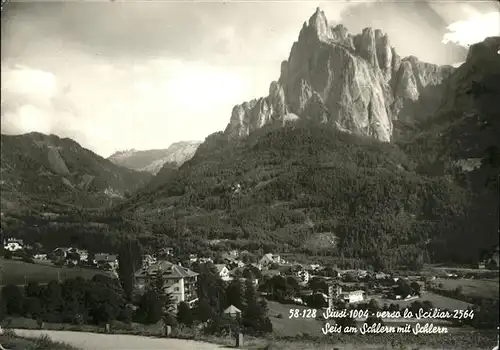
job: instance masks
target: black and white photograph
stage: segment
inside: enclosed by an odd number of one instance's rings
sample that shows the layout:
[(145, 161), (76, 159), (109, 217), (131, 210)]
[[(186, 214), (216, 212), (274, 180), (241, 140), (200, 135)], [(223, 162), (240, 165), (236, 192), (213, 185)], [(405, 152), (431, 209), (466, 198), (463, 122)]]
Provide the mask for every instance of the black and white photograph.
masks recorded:
[(0, 350), (207, 350), (235, 348), (253, 350), (499, 350), (500, 124), (500, 2), (493, 0), (335, 0), (327, 1), (263, 0), (201, 1), (139, 0), (1, 0)]

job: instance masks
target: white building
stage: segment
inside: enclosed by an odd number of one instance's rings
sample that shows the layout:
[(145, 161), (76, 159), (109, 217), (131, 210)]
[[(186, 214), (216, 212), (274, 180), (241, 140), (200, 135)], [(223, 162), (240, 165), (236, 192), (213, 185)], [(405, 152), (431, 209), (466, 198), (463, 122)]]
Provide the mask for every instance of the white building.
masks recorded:
[(93, 263), (105, 269), (114, 270), (118, 269), (118, 262), (117, 255), (113, 254), (103, 253), (96, 253), (94, 257)]
[(259, 264), (262, 269), (265, 269), (269, 267), (270, 265), (275, 264), (279, 264), (283, 263), (282, 259), (281, 259), (280, 255), (278, 255), (269, 253), (267, 254), (266, 254), (260, 259)]
[(215, 269), (216, 267), (219, 278), (225, 281), (229, 281), (233, 278), (230, 277), (230, 272), (226, 265), (222, 264), (215, 264)]
[(309, 282), (310, 278), (310, 274), (307, 270), (303, 269), (301, 269), (297, 271), (296, 274), (297, 277), (301, 283), (306, 284)]
[(4, 241), (4, 249), (11, 252), (18, 251), (23, 249), (23, 245), (21, 241), (13, 239), (8, 239), (10, 240)]
[(172, 294), (177, 303), (184, 302), (191, 304), (197, 300), (196, 285), (198, 274), (184, 267), (165, 261), (160, 261), (145, 269), (141, 269), (135, 273), (136, 283), (136, 288), (140, 291), (144, 291), (146, 287), (152, 283), (157, 273), (162, 273), (162, 277), (164, 281), (164, 287), (167, 292)]
[(358, 290), (357, 291), (345, 292), (341, 293), (339, 296), (340, 299), (347, 303), (355, 303), (360, 302), (364, 300), (364, 291)]

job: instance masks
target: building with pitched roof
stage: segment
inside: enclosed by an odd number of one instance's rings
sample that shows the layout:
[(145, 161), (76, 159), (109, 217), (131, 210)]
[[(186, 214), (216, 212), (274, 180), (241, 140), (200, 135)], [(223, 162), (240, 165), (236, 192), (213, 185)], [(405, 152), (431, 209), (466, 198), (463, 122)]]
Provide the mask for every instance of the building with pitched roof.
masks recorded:
[(171, 294), (175, 299), (177, 303), (184, 302), (189, 304), (193, 303), (197, 300), (196, 285), (198, 274), (180, 265), (177, 265), (167, 261), (159, 261), (149, 266), (142, 268), (135, 273), (136, 287), (139, 292), (144, 291), (153, 281), (157, 273), (161, 272), (165, 283), (164, 285), (165, 291)]
[(231, 279), (229, 270), (225, 264), (216, 264), (214, 265), (217, 271), (218, 277), (222, 279), (224, 281), (230, 281)]

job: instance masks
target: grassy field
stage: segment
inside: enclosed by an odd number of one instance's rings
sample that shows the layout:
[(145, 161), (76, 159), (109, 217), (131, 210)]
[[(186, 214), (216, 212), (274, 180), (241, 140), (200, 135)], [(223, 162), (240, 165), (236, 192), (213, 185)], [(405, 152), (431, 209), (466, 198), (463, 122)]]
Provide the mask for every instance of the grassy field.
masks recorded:
[(427, 265), (424, 269), (429, 271), (438, 272), (456, 272), (467, 273), (482, 274), (486, 274), (495, 273), (496, 275), (500, 274), (498, 270), (481, 269), (475, 268), (459, 267), (455, 267), (439, 266)]
[[(280, 336), (284, 337), (289, 336), (294, 336), (305, 333), (314, 336), (322, 336), (321, 328), (324, 326), (324, 322), (314, 319), (309, 319), (297, 318), (299, 319), (289, 318), (291, 309), (306, 309), (306, 307), (295, 305), (288, 305), (282, 304), (272, 301), (268, 301), (269, 315), (273, 325), (273, 332), (276, 336)], [(278, 315), (283, 316), (278, 318)]]
[(380, 339), (380, 335), (370, 336), (360, 336), (353, 340), (350, 335), (339, 339), (330, 339), (326, 337), (315, 339), (271, 339), (267, 341), (266, 345), (243, 347), (247, 349), (260, 350), (439, 350), (491, 350), (496, 343), (494, 335), (490, 334), (486, 335), (480, 334), (465, 335), (465, 334), (458, 335), (444, 334), (439, 335), (433, 334), (429, 334), (424, 336), (413, 336), (409, 340), (407, 335), (403, 337), (393, 337), (389, 336), (384, 339)]
[(480, 279), (438, 279), (433, 282), (437, 285), (442, 284), (444, 289), (450, 290), (454, 290), (458, 287), (462, 287), (462, 294), (469, 296), (478, 296), (490, 298), (499, 299), (500, 290), (498, 277), (495, 279), (488, 280)]
[(23, 285), (32, 281), (40, 283), (46, 283), (52, 280), (63, 280), (80, 276), (84, 278), (91, 278), (97, 274), (110, 274), (104, 271), (78, 268), (58, 267), (46, 264), (39, 263), (33, 264), (16, 260), (4, 259), (0, 259), (0, 285), (9, 285), (7, 284)]
[[(314, 337), (319, 336), (323, 336), (322, 329), (327, 321), (314, 319), (290, 318), (290, 309), (306, 309), (306, 307), (295, 305), (290, 305), (282, 304), (272, 301), (268, 301), (269, 315), (273, 325), (273, 332), (276, 336), (283, 337), (295, 336), (299, 334), (307, 334)], [(393, 303), (397, 304), (401, 307), (407, 306), (416, 300), (422, 301), (427, 300), (431, 302), (435, 308), (454, 310), (465, 309), (471, 304), (462, 301), (442, 296), (432, 293), (425, 293), (422, 298), (406, 301), (395, 300), (377, 299), (381, 305)], [(414, 319), (402, 320), (393, 319), (389, 319), (383, 321), (395, 326), (410, 323), (414, 324), (416, 322), (425, 323)], [(442, 324), (448, 328), (450, 332), (469, 331), (466, 329), (451, 328), (449, 322), (441, 320), (433, 320), (434, 325)], [(363, 322), (358, 322), (360, 326)]]
[(455, 299), (442, 296), (431, 292), (427, 292), (422, 294), (421, 298), (406, 301), (402, 300), (395, 300), (379, 298), (374, 298), (382, 305), (385, 303), (389, 304), (393, 303), (398, 305), (401, 307), (405, 307), (409, 305), (413, 302), (417, 300), (421, 302), (426, 301), (430, 301), (435, 308), (454, 310), (465, 309), (469, 306), (472, 306), (469, 303)]

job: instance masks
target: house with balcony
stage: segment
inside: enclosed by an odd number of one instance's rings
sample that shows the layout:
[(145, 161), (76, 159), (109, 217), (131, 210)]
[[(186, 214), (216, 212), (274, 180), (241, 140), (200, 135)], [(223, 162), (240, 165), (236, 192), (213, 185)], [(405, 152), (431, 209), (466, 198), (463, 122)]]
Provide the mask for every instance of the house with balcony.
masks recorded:
[(197, 299), (196, 285), (198, 273), (196, 273), (185, 267), (166, 261), (159, 261), (146, 268), (142, 268), (135, 273), (136, 289), (140, 292), (144, 292), (149, 285), (153, 282), (157, 274), (161, 272), (164, 283), (164, 288), (166, 292), (171, 294), (176, 301), (176, 303), (185, 302), (192, 305)]

